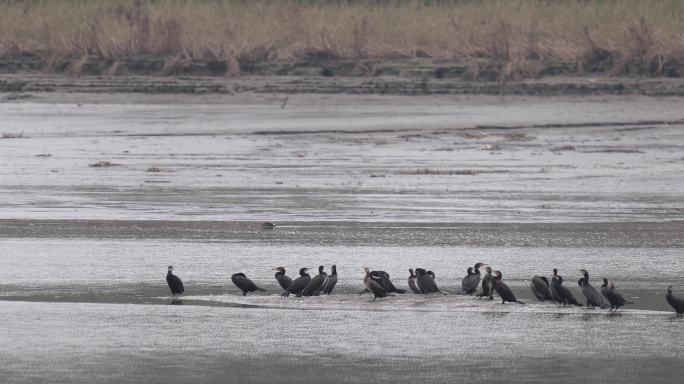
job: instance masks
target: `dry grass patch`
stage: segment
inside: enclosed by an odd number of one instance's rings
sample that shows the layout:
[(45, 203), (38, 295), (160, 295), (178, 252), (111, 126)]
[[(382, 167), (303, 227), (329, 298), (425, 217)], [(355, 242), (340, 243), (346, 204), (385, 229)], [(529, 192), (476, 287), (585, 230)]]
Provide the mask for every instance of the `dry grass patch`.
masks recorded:
[[(684, 58), (684, 2), (677, 0), (575, 0), (399, 1), (366, 2), (356, 1), (239, 1), (123, 0), (107, 1), (43, 0), (3, 2), (0, 6), (0, 58), (28, 55), (40, 57), (47, 71), (66, 58), (72, 61), (67, 72), (78, 75), (92, 57), (109, 59), (106, 73), (119, 74), (121, 60), (142, 55), (164, 57), (165, 73), (172, 74), (183, 61), (212, 60), (220, 62), (225, 76), (237, 76), (242, 67), (264, 62), (328, 59), (384, 59), (429, 58), (439, 61), (468, 61), (468, 75), (477, 79), (483, 67), (494, 65), (501, 81), (551, 74), (560, 62), (580, 73), (601, 72), (619, 75), (627, 74), (680, 76)], [(373, 76), (378, 69), (366, 65), (364, 76)]]

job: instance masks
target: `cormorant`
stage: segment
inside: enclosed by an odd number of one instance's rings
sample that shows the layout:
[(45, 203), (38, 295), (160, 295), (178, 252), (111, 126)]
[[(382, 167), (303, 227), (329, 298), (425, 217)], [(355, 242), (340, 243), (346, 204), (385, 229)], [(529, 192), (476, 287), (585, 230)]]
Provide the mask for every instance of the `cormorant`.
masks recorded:
[(421, 293), (427, 295), (430, 293), (438, 292), (444, 295), (447, 295), (439, 289), (433, 277), (434, 273), (430, 275), (426, 270), (422, 268), (415, 269), (416, 277), (416, 284)]
[(559, 303), (563, 303), (563, 299), (562, 298), (556, 289), (556, 284), (558, 280), (558, 270), (554, 267), (553, 273), (552, 280), (549, 288), (551, 293), (552, 297), (553, 300)]
[(467, 275), (463, 278), (462, 283), (462, 287), (461, 294), (471, 295), (475, 293), (480, 282), (480, 273), (479, 268), (485, 265), (484, 263), (478, 262), (472, 268), (468, 268)]
[(420, 294), (421, 292), (418, 288), (416, 284), (416, 281), (417, 277), (414, 273), (413, 269), (409, 269), (410, 274), (408, 278), (408, 285), (412, 292), (416, 294)]
[(323, 288), (323, 293), (329, 295), (331, 294), (337, 282), (337, 276), (336, 265), (333, 264), (331, 268), (332, 269), (332, 273), (331, 274), (326, 281)]
[(320, 265), (318, 269), (319, 270), (319, 274), (310, 279), (308, 284), (302, 292), (302, 296), (309, 296), (318, 295), (323, 288), (327, 279), (327, 274), (324, 270), (324, 266)]
[(169, 264), (166, 279), (168, 285), (172, 293), (173, 297), (172, 302), (180, 302), (180, 299), (177, 298), (177, 295), (182, 295), (184, 292), (184, 287), (182, 282), (180, 278), (172, 273), (172, 270), (175, 268)]
[(373, 302), (378, 298), (383, 298), (387, 296), (387, 292), (378, 282), (371, 279), (370, 273), (368, 268), (364, 267), (365, 276), (364, 277), (364, 281), (365, 291), (372, 293), (374, 295)]
[[(604, 294), (610, 304), (610, 312), (614, 308), (616, 312), (622, 305), (629, 304), (633, 303), (625, 300), (623, 296), (619, 291), (615, 290), (614, 284), (615, 283), (611, 282), (609, 287), (606, 287)], [(604, 284), (607, 284), (607, 280), (608, 279), (604, 278)]]
[(501, 281), (502, 279), (502, 273), (499, 271), (495, 271), (495, 276), (492, 281), (493, 283), (493, 287), (496, 292), (502, 299), (502, 304), (505, 304), (506, 301), (511, 302), (516, 302), (520, 304), (526, 304), (517, 300), (514, 295), (512, 291), (505, 283)]
[[(600, 291), (603, 297), (602, 298), (604, 302), (609, 302), (609, 300), (607, 296), (608, 286), (608, 279), (604, 277), (603, 279), (603, 283), (600, 288)], [(611, 308), (612, 310), (612, 305)]]
[(295, 294), (297, 298), (302, 296), (302, 292), (306, 287), (309, 283), (311, 279), (310, 275), (307, 272), (309, 268), (301, 268), (299, 272), (301, 277), (296, 278), (292, 283), (288, 289), (288, 293), (285, 295), (289, 297), (290, 294)]
[(493, 293), (492, 280), (493, 279), (491, 267), (487, 266), (485, 269), (486, 273), (482, 280), (482, 292), (476, 296), (479, 298), (484, 297), (489, 297), (490, 300), (494, 300), (492, 295)]
[(549, 285), (548, 279), (544, 276), (534, 276), (530, 282), (530, 287), (534, 295), (538, 300), (543, 301), (552, 299), (552, 295), (550, 290)]
[(578, 283), (582, 288), (582, 292), (587, 300), (587, 309), (591, 304), (592, 308), (597, 306), (603, 309), (609, 308), (603, 301), (602, 295), (590, 284), (588, 271), (582, 269), (581, 271), (584, 277), (579, 280)]
[(558, 294), (560, 298), (560, 302), (565, 306), (569, 304), (571, 305), (582, 306), (582, 304), (577, 301), (574, 297), (570, 290), (566, 287), (562, 285), (563, 279), (561, 275), (555, 275), (552, 284), (555, 290)]
[(289, 277), (285, 275), (286, 271), (284, 267), (279, 267), (277, 268), (273, 269), (277, 271), (275, 274), (275, 278), (279, 284), (283, 289), (285, 292), (281, 294), (284, 296), (287, 294), (288, 289), (292, 283), (292, 279)]
[(396, 288), (390, 279), (390, 275), (384, 271), (371, 271), (369, 276), (373, 280), (382, 286), (388, 294), (395, 292), (400, 294), (404, 294), (406, 290)]
[(668, 289), (667, 293), (666, 298), (671, 307), (675, 310), (676, 314), (676, 316), (681, 316), (684, 312), (684, 300), (679, 298), (674, 297), (672, 293), (672, 286), (669, 286)]
[(231, 276), (231, 279), (234, 285), (235, 285), (242, 291), (244, 297), (249, 292), (253, 292), (258, 290), (263, 291), (267, 291), (262, 288), (257, 286), (243, 273), (236, 273)]

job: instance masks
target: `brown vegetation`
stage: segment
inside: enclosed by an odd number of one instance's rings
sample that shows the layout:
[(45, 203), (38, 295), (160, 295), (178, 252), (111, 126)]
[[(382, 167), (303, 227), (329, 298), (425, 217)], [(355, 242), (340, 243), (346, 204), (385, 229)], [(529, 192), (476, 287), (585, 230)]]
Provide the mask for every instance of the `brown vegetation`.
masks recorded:
[[(264, 63), (324, 62), (339, 60), (359, 61), (355, 73), (359, 76), (375, 76), (384, 73), (378, 62), (389, 60), (427, 59), (437, 63), (464, 62), (465, 71), (454, 74), (437, 65), (434, 77), (492, 78), (491, 71), (500, 80), (529, 78), (558, 73), (601, 73), (615, 75), (682, 76), (684, 64), (684, 2), (677, 0), (574, 0), (392, 1), (202, 1), (161, 0), (153, 1), (72, 1), (44, 0), (40, 1), (11, 1), (0, 4), (0, 59), (37, 58), (41, 70), (77, 74), (87, 72), (116, 75), (138, 66), (137, 73), (177, 74), (179, 69), (202, 62), (211, 74), (234, 76), (251, 72)], [(321, 75), (336, 75), (334, 71), (321, 64)]]

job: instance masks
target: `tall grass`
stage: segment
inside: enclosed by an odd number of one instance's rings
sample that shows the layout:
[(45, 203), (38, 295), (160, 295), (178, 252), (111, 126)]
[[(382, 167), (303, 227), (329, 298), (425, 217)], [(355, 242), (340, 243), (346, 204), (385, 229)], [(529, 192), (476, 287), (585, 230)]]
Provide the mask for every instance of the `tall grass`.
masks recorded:
[(115, 60), (144, 55), (164, 57), (171, 66), (175, 60), (225, 60), (229, 71), (246, 62), (291, 61), (317, 59), (378, 59), (431, 58), (435, 60), (494, 63), (500, 67), (504, 77), (530, 77), (552, 63), (569, 63), (580, 72), (600, 72), (619, 74), (678, 75), (675, 69), (684, 66), (684, 1), (676, 0), (460, 0), (323, 0), (261, 1), (227, 0), (130, 0), (46, 0), (0, 1), (0, 59), (27, 55), (40, 57), (47, 67), (53, 62), (69, 57), (77, 67), (79, 59), (93, 56)]

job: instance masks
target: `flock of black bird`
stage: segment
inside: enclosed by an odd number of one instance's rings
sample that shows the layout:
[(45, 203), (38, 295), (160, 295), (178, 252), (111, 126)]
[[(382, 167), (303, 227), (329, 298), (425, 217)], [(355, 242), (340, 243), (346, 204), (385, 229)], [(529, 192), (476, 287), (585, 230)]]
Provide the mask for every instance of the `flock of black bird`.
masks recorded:
[[(298, 277), (294, 280), (286, 275), (286, 270), (282, 267), (275, 268), (275, 279), (283, 290), (282, 296), (288, 297), (293, 294), (297, 297), (308, 296), (331, 295), (337, 283), (337, 266), (332, 264), (330, 276), (324, 270), (324, 266), (319, 266), (317, 275), (311, 277), (308, 273), (308, 268), (300, 268)], [(460, 295), (474, 295), (478, 297), (493, 300), (493, 294), (497, 293), (503, 304), (507, 302), (525, 304), (516, 298), (513, 292), (502, 280), (502, 271), (493, 271), (491, 267), (483, 263), (478, 263), (467, 269), (467, 275), (462, 279)], [(623, 306), (634, 303), (625, 300), (624, 296), (604, 277), (600, 290), (591, 285), (588, 271), (583, 269), (578, 284), (586, 301), (586, 307), (616, 310)], [(530, 288), (534, 296), (541, 301), (552, 301), (564, 306), (568, 305), (583, 306), (563, 283), (563, 278), (554, 268), (551, 282), (544, 276), (533, 276), (530, 282)], [(363, 280), (364, 288), (359, 294), (372, 293), (374, 302), (377, 298), (384, 298), (394, 293), (405, 294), (405, 290), (396, 288), (390, 279), (390, 275), (384, 271), (371, 271), (364, 266), (365, 275)], [(437, 287), (434, 272), (421, 268), (409, 269), (408, 286), (413, 293), (428, 295), (433, 293), (448, 294)], [(235, 273), (231, 278), (234, 285), (242, 291), (243, 296), (250, 292), (266, 290), (253, 283), (244, 273)], [(184, 294), (184, 287), (181, 279), (172, 272), (174, 266), (169, 266), (166, 279), (173, 296), (173, 303), (180, 302), (178, 296)], [(684, 315), (684, 300), (673, 296), (671, 285), (665, 297), (678, 316)], [(480, 270), (484, 266), (486, 273), (482, 276)], [(478, 287), (482, 288), (478, 294)]]

